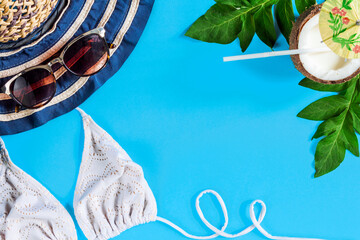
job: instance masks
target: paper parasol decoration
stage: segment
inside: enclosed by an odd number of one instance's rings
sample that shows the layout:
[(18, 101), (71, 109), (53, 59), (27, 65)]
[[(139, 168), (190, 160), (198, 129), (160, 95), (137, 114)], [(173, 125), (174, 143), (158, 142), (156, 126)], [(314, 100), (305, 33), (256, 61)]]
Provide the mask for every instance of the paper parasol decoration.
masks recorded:
[(319, 24), (321, 36), (326, 45), (335, 53), (341, 57), (349, 59), (360, 58), (360, 0), (327, 0), (324, 4), (321, 10)]

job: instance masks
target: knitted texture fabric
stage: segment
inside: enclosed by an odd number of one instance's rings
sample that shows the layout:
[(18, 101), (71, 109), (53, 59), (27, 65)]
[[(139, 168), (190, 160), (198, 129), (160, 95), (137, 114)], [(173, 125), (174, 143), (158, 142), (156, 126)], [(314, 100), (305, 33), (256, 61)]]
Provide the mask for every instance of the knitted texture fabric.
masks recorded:
[(77, 236), (74, 224), (69, 214), (53, 195), (38, 182), (11, 162), (8, 153), (2, 140), (0, 138), (0, 189), (1, 193), (0, 198), (0, 240), (37, 240), (41, 239), (60, 240), (76, 240)]
[(156, 202), (152, 192), (145, 179), (142, 167), (133, 162), (129, 156), (113, 138), (93, 121), (89, 115), (78, 109), (82, 113), (85, 135), (84, 148), (81, 166), (75, 191), (74, 202), (74, 209), (76, 218), (86, 237), (91, 240), (95, 239), (102, 240), (109, 239), (134, 226), (156, 220), (157, 210)]

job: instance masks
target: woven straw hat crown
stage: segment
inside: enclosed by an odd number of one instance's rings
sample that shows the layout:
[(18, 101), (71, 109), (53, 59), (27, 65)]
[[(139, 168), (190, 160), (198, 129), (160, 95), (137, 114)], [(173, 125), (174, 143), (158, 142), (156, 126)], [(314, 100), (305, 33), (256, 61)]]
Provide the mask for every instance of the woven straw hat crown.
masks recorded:
[(41, 25), (47, 18), (51, 13), (59, 0), (0, 0), (0, 42), (16, 41), (20, 38), (24, 38), (30, 33)]

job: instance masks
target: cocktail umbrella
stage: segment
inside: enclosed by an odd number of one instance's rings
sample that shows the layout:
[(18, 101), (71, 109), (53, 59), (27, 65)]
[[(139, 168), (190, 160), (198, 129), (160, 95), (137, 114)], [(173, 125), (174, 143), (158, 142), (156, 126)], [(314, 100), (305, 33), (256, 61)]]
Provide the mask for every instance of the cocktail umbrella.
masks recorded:
[(360, 58), (360, 0), (327, 0), (324, 4), (321, 10), (319, 24), (321, 36), (325, 44), (336, 54), (344, 58), (351, 59)]

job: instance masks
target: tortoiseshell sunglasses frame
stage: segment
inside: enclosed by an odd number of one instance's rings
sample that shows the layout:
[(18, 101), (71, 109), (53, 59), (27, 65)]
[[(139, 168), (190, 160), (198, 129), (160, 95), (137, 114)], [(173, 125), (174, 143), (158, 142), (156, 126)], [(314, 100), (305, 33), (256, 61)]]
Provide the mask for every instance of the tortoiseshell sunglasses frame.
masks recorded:
[[(52, 100), (56, 92), (56, 89), (51, 97), (46, 102), (36, 106), (37, 107), (27, 107), (23, 106), (21, 102), (16, 99), (11, 92), (10, 87), (13, 82), (19, 77), (24, 74), (35, 69), (45, 69), (51, 73), (56, 81), (57, 80), (54, 74), (52, 67), (54, 64), (58, 63), (65, 67), (68, 71), (75, 75), (83, 77), (90, 76), (95, 74), (102, 70), (107, 64), (110, 58), (110, 49), (114, 49), (116, 45), (107, 43), (105, 37), (105, 30), (103, 27), (99, 27), (82, 34), (77, 37), (68, 43), (62, 51), (61, 50), (60, 56), (52, 60), (48, 63), (43, 65), (39, 65), (32, 67), (26, 69), (14, 76), (9, 80), (6, 83), (1, 89), (1, 91), (11, 97), (17, 104), (16, 109), (15, 107), (15, 112), (18, 112), (20, 106), (30, 109), (36, 109), (46, 105)], [(91, 74), (85, 75), (77, 74), (67, 67), (64, 61), (64, 56), (66, 52), (74, 43), (83, 38), (92, 34), (96, 34), (100, 36), (104, 41), (107, 48), (107, 58), (105, 64), (99, 69), (95, 72)]]

